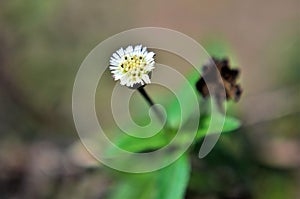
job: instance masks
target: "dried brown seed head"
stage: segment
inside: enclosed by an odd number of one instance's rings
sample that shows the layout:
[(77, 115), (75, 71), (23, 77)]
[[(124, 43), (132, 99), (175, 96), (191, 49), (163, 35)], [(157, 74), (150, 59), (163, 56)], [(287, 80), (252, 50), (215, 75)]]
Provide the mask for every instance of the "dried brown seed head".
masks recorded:
[[(210, 95), (216, 98), (218, 105), (220, 110), (223, 110), (222, 104), (224, 99), (237, 101), (240, 99), (242, 92), (241, 86), (236, 83), (239, 75), (239, 69), (231, 69), (228, 59), (224, 59), (220, 60), (220, 59), (213, 58), (213, 62), (214, 62), (217, 68), (216, 69), (212, 63), (203, 66), (203, 74), (196, 84), (196, 87), (203, 97), (205, 98)], [(212, 89), (210, 94), (208, 90), (208, 86)], [(223, 91), (225, 87), (225, 92)]]

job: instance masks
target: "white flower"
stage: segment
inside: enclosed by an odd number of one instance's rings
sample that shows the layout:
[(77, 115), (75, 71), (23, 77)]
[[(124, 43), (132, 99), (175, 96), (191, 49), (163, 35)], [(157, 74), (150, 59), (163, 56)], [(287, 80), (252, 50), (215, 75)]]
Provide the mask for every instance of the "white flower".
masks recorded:
[(112, 55), (110, 59), (110, 69), (112, 74), (115, 81), (120, 80), (120, 84), (129, 87), (134, 87), (142, 85), (151, 83), (149, 75), (154, 68), (155, 63), (154, 59), (155, 53), (153, 52), (148, 52), (146, 47), (141, 46), (143, 45), (138, 45), (133, 48), (133, 46), (128, 46), (125, 50), (121, 48), (114, 53)]

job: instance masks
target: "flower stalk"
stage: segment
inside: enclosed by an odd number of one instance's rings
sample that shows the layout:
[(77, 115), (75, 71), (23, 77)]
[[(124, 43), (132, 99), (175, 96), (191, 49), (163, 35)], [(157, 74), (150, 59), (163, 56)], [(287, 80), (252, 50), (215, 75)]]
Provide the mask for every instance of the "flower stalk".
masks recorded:
[(154, 113), (156, 114), (156, 115), (162, 123), (165, 121), (163, 114), (162, 115), (161, 111), (158, 110), (156, 106), (154, 106), (153, 105), (154, 105), (154, 102), (153, 101), (147, 93), (145, 89), (144, 90), (144, 86), (142, 86), (137, 89), (139, 92), (147, 102), (151, 108), (152, 106), (153, 106)]

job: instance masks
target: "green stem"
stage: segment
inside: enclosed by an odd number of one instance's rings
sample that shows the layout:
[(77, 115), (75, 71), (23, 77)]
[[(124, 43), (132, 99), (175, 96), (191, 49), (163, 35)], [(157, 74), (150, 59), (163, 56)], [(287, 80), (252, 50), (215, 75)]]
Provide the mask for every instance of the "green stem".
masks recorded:
[(156, 106), (154, 106), (153, 107), (154, 104), (153, 100), (149, 97), (149, 96), (144, 88), (144, 86), (142, 86), (137, 89), (147, 102), (151, 108), (152, 107), (152, 105), (155, 113), (162, 123), (164, 122), (164, 117), (162, 113), (158, 110)]

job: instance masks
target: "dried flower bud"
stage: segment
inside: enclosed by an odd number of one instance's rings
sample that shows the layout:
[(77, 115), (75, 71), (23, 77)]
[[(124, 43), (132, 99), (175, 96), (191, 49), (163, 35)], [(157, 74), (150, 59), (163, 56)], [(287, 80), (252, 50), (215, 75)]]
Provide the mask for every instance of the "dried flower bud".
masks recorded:
[[(213, 89), (212, 95), (216, 98), (218, 105), (220, 110), (223, 110), (222, 103), (224, 99), (229, 100), (231, 99), (237, 102), (240, 99), (242, 92), (240, 85), (236, 83), (237, 78), (239, 74), (239, 69), (231, 69), (229, 63), (228, 59), (224, 59), (220, 60), (213, 57), (213, 60), (217, 67), (217, 71), (213, 64), (203, 65), (203, 74), (196, 84), (196, 88), (205, 99), (209, 94), (207, 85), (209, 84), (209, 87)], [(225, 89), (225, 93), (224, 91), (223, 87)], [(220, 73), (220, 75), (217, 74)]]

